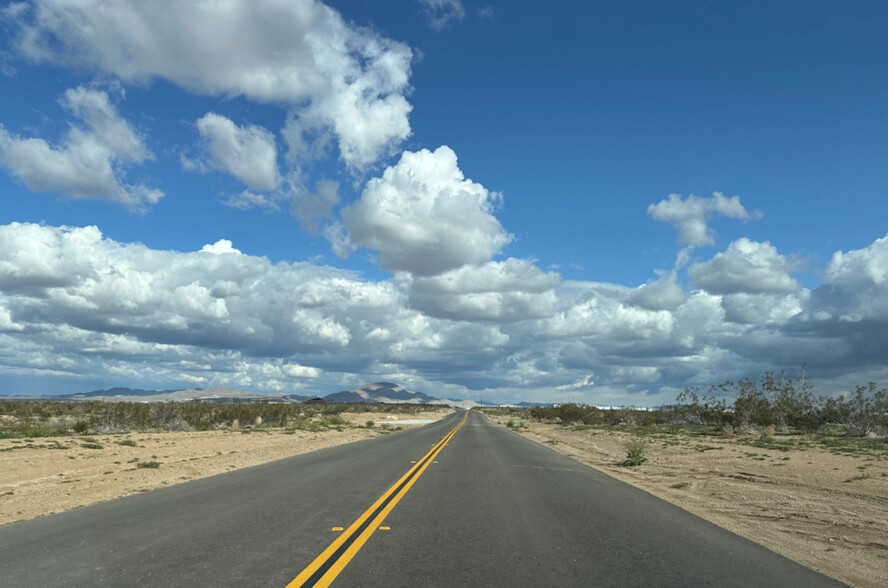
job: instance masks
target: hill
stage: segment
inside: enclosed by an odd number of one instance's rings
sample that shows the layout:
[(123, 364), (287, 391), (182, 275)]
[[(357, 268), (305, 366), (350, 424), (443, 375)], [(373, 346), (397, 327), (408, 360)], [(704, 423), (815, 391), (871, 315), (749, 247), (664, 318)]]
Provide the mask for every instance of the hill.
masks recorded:
[(325, 401), (333, 403), (373, 403), (396, 404), (428, 404), (437, 399), (421, 392), (410, 391), (392, 382), (378, 382), (371, 384), (367, 384), (353, 390), (337, 392), (324, 397)]

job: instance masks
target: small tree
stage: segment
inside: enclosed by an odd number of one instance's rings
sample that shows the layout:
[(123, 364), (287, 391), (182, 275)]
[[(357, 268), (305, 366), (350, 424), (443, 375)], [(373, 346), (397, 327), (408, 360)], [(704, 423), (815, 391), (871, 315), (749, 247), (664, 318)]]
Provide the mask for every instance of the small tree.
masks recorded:
[(737, 383), (737, 397), (734, 403), (735, 418), (736, 420), (735, 427), (746, 429), (753, 427), (762, 428), (774, 424), (774, 416), (771, 403), (763, 391), (751, 380), (747, 378)]
[(844, 425), (849, 436), (862, 437), (872, 434), (885, 434), (888, 430), (888, 388), (876, 389), (876, 382), (870, 382), (866, 385), (857, 385), (853, 395), (827, 399), (824, 411), (828, 418)]
[(773, 422), (778, 431), (785, 432), (791, 427), (795, 428), (807, 433), (813, 432), (822, 425), (821, 407), (812, 394), (813, 387), (808, 378), (805, 369), (796, 380), (787, 377), (781, 372), (780, 379), (775, 378), (773, 372), (766, 372), (762, 379), (762, 392), (770, 399)]
[[(730, 381), (718, 386), (710, 386), (709, 396), (700, 396), (697, 392), (699, 388), (686, 388), (683, 392), (679, 393), (676, 399), (677, 405), (669, 408), (667, 414), (671, 413), (671, 417), (665, 417), (680, 422), (691, 424), (711, 426), (721, 426), (732, 423), (733, 414), (727, 411), (727, 403), (723, 395), (728, 386), (734, 386)], [(722, 397), (715, 395), (720, 389)]]

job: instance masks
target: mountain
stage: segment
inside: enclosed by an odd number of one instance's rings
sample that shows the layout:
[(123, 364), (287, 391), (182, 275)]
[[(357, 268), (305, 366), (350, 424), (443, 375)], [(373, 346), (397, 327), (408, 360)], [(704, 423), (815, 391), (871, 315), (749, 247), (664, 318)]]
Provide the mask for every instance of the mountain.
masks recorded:
[[(393, 382), (377, 382), (372, 384), (365, 384), (353, 390), (336, 392), (322, 397), (280, 393), (262, 394), (226, 387), (196, 388), (165, 390), (147, 390), (135, 388), (119, 387), (80, 393), (60, 395), (24, 396), (0, 396), (12, 400), (96, 401), (139, 402), (266, 402), (299, 403), (312, 399), (322, 400), (329, 403), (404, 404), (429, 404), (468, 409), (482, 405), (473, 400), (461, 399), (435, 398), (424, 393), (408, 390)], [(519, 403), (518, 406), (531, 406), (537, 403)], [(496, 403), (484, 402), (482, 406), (496, 406)]]
[(147, 390), (122, 387), (116, 387), (105, 390), (97, 390), (88, 392), (62, 395), (33, 397), (16, 397), (17, 399), (69, 401), (82, 401), (157, 402), (175, 401), (182, 402), (252, 402), (257, 401), (290, 402), (302, 402), (308, 397), (297, 395), (288, 395), (283, 393), (261, 394), (228, 387), (213, 387), (205, 389), (195, 388), (171, 390)]
[(153, 396), (161, 394), (171, 394), (179, 390), (152, 390), (136, 389), (124, 387), (115, 387), (105, 390), (98, 390), (70, 395), (65, 395), (65, 399), (93, 399), (111, 397), (125, 396), (129, 397), (138, 396)]
[(388, 382), (378, 382), (373, 384), (367, 384), (353, 390), (334, 393), (324, 397), (325, 401), (332, 403), (374, 403), (397, 404), (426, 404), (437, 399), (420, 392), (410, 391), (394, 383)]

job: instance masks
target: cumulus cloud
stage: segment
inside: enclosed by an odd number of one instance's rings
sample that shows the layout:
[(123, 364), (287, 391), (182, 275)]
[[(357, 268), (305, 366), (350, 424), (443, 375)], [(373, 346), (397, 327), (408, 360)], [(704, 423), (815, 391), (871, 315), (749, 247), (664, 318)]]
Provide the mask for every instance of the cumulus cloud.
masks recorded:
[(422, 10), (423, 16), (426, 22), (432, 29), (441, 30), (450, 26), (461, 20), (465, 17), (465, 8), (460, 0), (418, 0)]
[(241, 254), (241, 251), (233, 247), (233, 243), (227, 239), (221, 239), (212, 244), (207, 244), (202, 247), (200, 251), (219, 255), (228, 253)]
[(784, 324), (790, 319), (803, 311), (805, 302), (808, 297), (808, 292), (804, 290), (797, 293), (787, 294), (760, 294), (738, 293), (727, 295), (722, 298), (722, 306), (725, 312), (725, 319), (731, 322), (747, 324), (772, 323)]
[(639, 343), (644, 340), (668, 338), (674, 327), (674, 316), (668, 311), (655, 311), (637, 307), (627, 302), (632, 292), (629, 288), (608, 284), (574, 284), (574, 288), (582, 288), (572, 298), (568, 306), (551, 317), (540, 322), (538, 326), (540, 333), (551, 337), (564, 338), (582, 338), (590, 340), (612, 341), (634, 340)]
[(363, 169), (393, 149), (411, 133), (408, 116), (412, 108), (406, 98), (413, 55), (408, 46), (346, 23), (337, 11), (315, 0), (229, 0), (225, 2), (182, 2), (175, 0), (109, 0), (98, 5), (84, 0), (32, 0), (26, 7), (9, 13), (18, 28), (14, 46), (31, 62), (58, 64), (114, 76), (128, 83), (142, 83), (161, 77), (197, 94), (228, 97), (241, 96), (257, 101), (284, 105), (290, 112), (287, 136), (292, 153), (298, 155), (313, 137), (334, 134), (343, 162), (355, 169)]
[(408, 291), (408, 302), (415, 308), (430, 316), (467, 321), (479, 321), (514, 322), (551, 316), (558, 307), (554, 289), (560, 282), (560, 276), (553, 272), (546, 273), (535, 266), (532, 261), (510, 258), (501, 262), (492, 261), (480, 266), (465, 266), (433, 277), (417, 277), (410, 280)]
[(280, 179), (277, 163), (277, 151), (273, 134), (260, 126), (252, 125), (239, 126), (225, 116), (210, 112), (197, 120), (197, 128), (201, 137), (204, 157), (196, 163), (183, 158), (184, 167), (203, 171), (216, 170), (232, 174), (250, 188), (257, 190), (273, 190), (279, 185)]
[(13, 315), (105, 333), (126, 334), (140, 341), (169, 344), (188, 344), (281, 356), (297, 351), (346, 346), (354, 337), (353, 326), (368, 314), (379, 311), (379, 306), (397, 306), (398, 295), (391, 286), (365, 284), (345, 272), (306, 265), (272, 265), (265, 259), (240, 254), (228, 240), (221, 240), (192, 254), (149, 250), (140, 245), (122, 245), (102, 238), (96, 227), (66, 229), (14, 223), (0, 229), (0, 240), (5, 246), (0, 254), (0, 291), (9, 294), (28, 290), (32, 295), (11, 300)]
[(794, 267), (793, 263), (777, 252), (776, 248), (768, 242), (761, 243), (742, 238), (731, 243), (726, 251), (718, 253), (709, 261), (691, 265), (688, 269), (688, 275), (692, 278), (694, 285), (714, 294), (738, 294), (787, 293), (797, 291), (801, 286), (788, 274)]
[(650, 310), (665, 310), (674, 311), (687, 299), (687, 295), (683, 289), (677, 282), (677, 270), (662, 272), (658, 278), (639, 287), (629, 296), (629, 303)]
[(739, 219), (744, 221), (760, 217), (761, 213), (757, 211), (751, 215), (740, 202), (739, 196), (727, 197), (717, 191), (712, 198), (699, 198), (691, 194), (684, 200), (680, 194), (670, 194), (668, 198), (648, 207), (647, 212), (654, 219), (668, 222), (676, 226), (679, 232), (677, 240), (679, 244), (694, 246), (715, 245), (714, 234), (707, 224), (708, 220), (715, 216)]
[(432, 276), (470, 264), (485, 263), (512, 239), (492, 213), (500, 197), (465, 177), (458, 167), (456, 154), (446, 145), (434, 151), (404, 152), (397, 164), (386, 169), (381, 177), (370, 179), (357, 203), (343, 209), (341, 213), (351, 248), (361, 246), (378, 251), (378, 264), (385, 269), (409, 272), (418, 276)]
[[(241, 253), (229, 239), (220, 239), (192, 252), (163, 251), (107, 239), (96, 227), (56, 227), (16, 222), (0, 227), (0, 366), (5, 374), (235, 386), (273, 390), (300, 390), (309, 383), (319, 392), (374, 379), (421, 382), (423, 391), (442, 395), (483, 389), (485, 398), (553, 400), (547, 389), (577, 400), (613, 404), (657, 404), (674, 400), (675, 389), (809, 364), (830, 377), (841, 378), (884, 370), (884, 349), (888, 341), (888, 283), (882, 270), (888, 236), (860, 250), (837, 253), (824, 270), (824, 284), (813, 290), (713, 293), (697, 288), (667, 304), (638, 305), (639, 289), (604, 283), (562, 280), (558, 274), (541, 270), (530, 260), (513, 258), (465, 265), (429, 277), (401, 272), (389, 280), (371, 281), (351, 272), (309, 263), (271, 263), (268, 259)], [(669, 285), (671, 274), (660, 276)]]
[(106, 92), (82, 87), (66, 90), (59, 103), (83, 124), (71, 127), (56, 147), (41, 138), (24, 138), (11, 133), (0, 124), (0, 164), (21, 180), (31, 190), (41, 192), (57, 192), (70, 198), (111, 200), (137, 211), (160, 200), (164, 193), (144, 185), (126, 185), (124, 168), (129, 164), (140, 164), (153, 157), (139, 134), (118, 112)]
[(50, 369), (76, 376), (79, 372), (107, 377), (127, 373), (148, 377), (203, 378), (216, 384), (273, 387), (295, 385), (292, 378), (336, 377), (329, 374), (387, 370), (386, 366), (399, 366), (403, 369), (445, 370), (447, 365), (462, 364), (480, 370), (478, 363), (509, 343), (510, 337), (496, 326), (438, 319), (409, 308), (400, 289), (391, 281), (369, 282), (350, 272), (306, 263), (271, 263), (265, 258), (242, 254), (225, 238), (194, 252), (159, 251), (137, 244), (123, 244), (104, 238), (96, 227), (67, 228), (16, 223), (0, 227), (0, 347), (0, 362), (6, 373), (47, 373)]
[(847, 252), (837, 251), (824, 268), (824, 284), (813, 291), (810, 311), (811, 315), (822, 320), (839, 320), (845, 322), (876, 321), (888, 321), (888, 234), (864, 248)]
[(840, 284), (883, 287), (888, 283), (888, 234), (865, 248), (846, 252), (839, 251), (835, 253), (826, 267), (824, 272), (826, 280), (833, 284)]

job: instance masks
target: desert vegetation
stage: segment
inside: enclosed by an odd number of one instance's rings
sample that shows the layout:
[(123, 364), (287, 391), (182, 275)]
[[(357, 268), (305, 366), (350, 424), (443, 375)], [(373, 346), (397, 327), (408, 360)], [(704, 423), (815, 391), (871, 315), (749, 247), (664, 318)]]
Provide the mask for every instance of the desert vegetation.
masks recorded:
[(711, 387), (704, 393), (698, 388), (688, 388), (679, 394), (674, 404), (654, 410), (627, 408), (606, 409), (584, 404), (569, 403), (520, 410), (520, 416), (538, 421), (568, 425), (650, 427), (697, 427), (726, 434), (797, 433), (836, 437), (867, 438), (888, 436), (888, 389), (878, 387), (874, 382), (856, 386), (854, 390), (835, 396), (815, 396), (812, 384), (804, 373), (796, 379), (766, 371), (758, 382), (748, 378), (737, 382), (728, 381)]
[(206, 431), (224, 429), (234, 429), (248, 432), (275, 429), (316, 431), (345, 426), (347, 422), (340, 417), (344, 413), (381, 413), (403, 415), (418, 415), (424, 412), (441, 410), (439, 405), (347, 404), (323, 404), (313, 405), (289, 403), (254, 402), (223, 403), (201, 402), (159, 402), (153, 403), (90, 401), (64, 402), (44, 400), (36, 401), (0, 400), (0, 438), (34, 438), (100, 434), (128, 433), (134, 431)]

